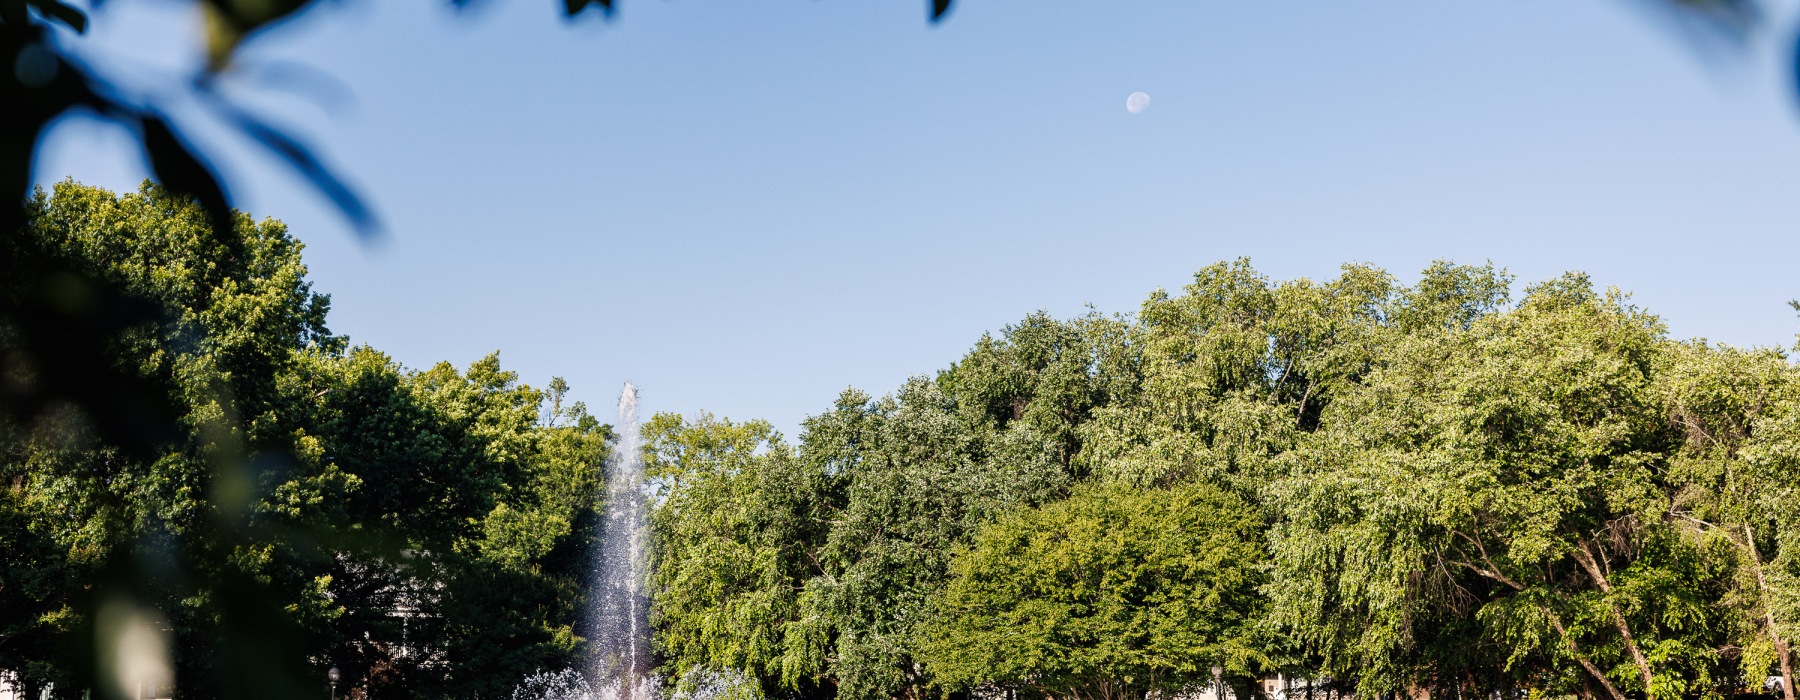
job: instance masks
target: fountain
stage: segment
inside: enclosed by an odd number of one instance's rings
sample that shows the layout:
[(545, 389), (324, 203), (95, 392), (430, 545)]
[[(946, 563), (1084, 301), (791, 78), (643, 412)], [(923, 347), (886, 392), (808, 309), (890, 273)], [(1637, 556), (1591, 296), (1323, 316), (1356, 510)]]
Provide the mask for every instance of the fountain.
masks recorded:
[(618, 403), (617, 441), (613, 457), (608, 461), (605, 529), (600, 542), (594, 578), (594, 599), (589, 611), (596, 653), (591, 670), (595, 694), (599, 700), (655, 700), (658, 682), (651, 676), (648, 626), (648, 598), (646, 591), (647, 508), (637, 412), (638, 393), (634, 383), (625, 383)]
[[(642, 462), (636, 386), (628, 381), (623, 387), (618, 406), (617, 437), (613, 456), (606, 465), (607, 500), (603, 534), (597, 546), (592, 582), (593, 593), (587, 614), (594, 655), (584, 673), (573, 669), (537, 672), (525, 678), (513, 691), (511, 700), (662, 700), (661, 678), (652, 673), (649, 638), (647, 581), (648, 501)], [(738, 670), (692, 667), (678, 677), (667, 695), (667, 700), (764, 700), (756, 681)]]

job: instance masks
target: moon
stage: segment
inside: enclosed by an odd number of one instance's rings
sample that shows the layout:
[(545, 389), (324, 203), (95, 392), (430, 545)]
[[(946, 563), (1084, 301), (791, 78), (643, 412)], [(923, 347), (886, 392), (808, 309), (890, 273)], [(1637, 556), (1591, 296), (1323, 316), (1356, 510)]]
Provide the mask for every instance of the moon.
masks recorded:
[(1130, 94), (1127, 98), (1125, 105), (1127, 111), (1132, 114), (1138, 114), (1143, 112), (1149, 107), (1150, 101), (1150, 97), (1146, 92), (1138, 91)]

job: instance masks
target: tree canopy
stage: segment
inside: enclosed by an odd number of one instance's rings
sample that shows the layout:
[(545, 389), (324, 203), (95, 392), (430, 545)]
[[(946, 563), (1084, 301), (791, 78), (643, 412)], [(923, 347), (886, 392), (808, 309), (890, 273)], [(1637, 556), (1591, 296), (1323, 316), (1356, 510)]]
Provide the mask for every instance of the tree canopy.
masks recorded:
[(1535, 692), (1609, 700), (1760, 693), (1767, 675), (1793, 680), (1795, 456), (1796, 368), (1779, 348), (1744, 349), (1671, 339), (1658, 318), (1576, 272), (1528, 287), (1515, 304), (1510, 276), (1493, 266), (1431, 265), (1409, 286), (1379, 268), (1350, 264), (1334, 280), (1272, 282), (1241, 260), (1204, 267), (1180, 293), (1153, 292), (1136, 315), (1059, 320), (1037, 313), (989, 338), (933, 378), (916, 377), (884, 399), (848, 391), (790, 445), (762, 425), (748, 441), (718, 441), (739, 423), (659, 417), (650, 455), (671, 468), (659, 517), (658, 621), (671, 669), (705, 664), (751, 673), (770, 694), (926, 697), (970, 691), (1107, 699), (1189, 690), (1211, 683), (1201, 668), (1215, 663), (1242, 696), (1262, 674), (1287, 674), (1366, 694)]
[(920, 629), (922, 657), (940, 683), (954, 688), (979, 685), (1028, 690), (1045, 697), (1085, 700), (1139, 699), (1154, 691), (1177, 692), (1210, 682), (1210, 666), (1217, 664), (1242, 674), (1266, 665), (1256, 626), (1262, 615), (1262, 599), (1257, 590), (1264, 577), (1260, 520), (1248, 503), (1210, 484), (1193, 484), (1166, 491), (1148, 491), (1112, 484), (1084, 487), (1066, 499), (1035, 509), (1022, 509), (980, 531), (974, 543), (956, 552), (950, 582), (935, 601), (936, 617)]
[[(1040, 312), (979, 339), (964, 356), (881, 397), (848, 389), (788, 439), (763, 421), (657, 414), (642, 429), (651, 487), (655, 660), (685, 698), (705, 686), (736, 697), (942, 700), (967, 696), (1123, 700), (1187, 693), (1221, 679), (1239, 699), (1259, 695), (1269, 674), (1363, 695), (1574, 696), (1590, 700), (1713, 698), (1761, 693), (1772, 675), (1791, 700), (1800, 577), (1800, 371), (1784, 351), (1674, 339), (1656, 316), (1576, 272), (1523, 288), (1493, 265), (1432, 264), (1410, 284), (1372, 265), (1346, 265), (1334, 279), (1271, 281), (1242, 259), (1203, 267), (1182, 290), (1152, 292), (1135, 314), (1057, 319)], [(612, 433), (553, 379), (542, 389), (521, 383), (497, 358), (414, 369), (328, 330), (329, 299), (311, 288), (298, 245), (280, 222), (236, 214), (224, 233), (195, 201), (150, 184), (125, 195), (66, 182), (30, 200), (29, 256), (1, 258), (0, 293), (84, 334), (86, 344), (51, 346), (0, 318), (8, 411), (0, 432), (0, 668), (27, 693), (71, 697), (136, 681), (173, 682), (182, 697), (306, 697), (333, 664), (355, 697), (500, 697), (515, 687), (579, 686), (566, 672), (593, 653), (583, 619)], [(104, 403), (52, 391), (38, 366), (84, 352), (103, 370)], [(172, 679), (123, 678), (112, 652), (127, 639), (168, 651)]]
[[(279, 222), (237, 215), (228, 236), (213, 235), (201, 208), (152, 184), (125, 196), (67, 182), (33, 199), (30, 232), (67, 272), (4, 277), (5, 294), (31, 294), (33, 284), (50, 284), (63, 304), (93, 303), (99, 279), (146, 300), (147, 309), (101, 335), (109, 370), (153, 418), (134, 425), (132, 409), (109, 415), (54, 396), (38, 412), (0, 423), (0, 517), (8, 553), (0, 581), (0, 664), (29, 695), (53, 685), (59, 697), (112, 686), (92, 635), (109, 636), (107, 609), (140, 610), (169, 631), (176, 683), (184, 697), (307, 697), (333, 663), (342, 669), (348, 686), (388, 696), (500, 695), (535, 667), (567, 664), (582, 651), (579, 618), (610, 430), (578, 405), (565, 404), (560, 379), (547, 392), (524, 385), (492, 355), (462, 370), (445, 364), (414, 371), (326, 329), (327, 298), (310, 290), (296, 243)], [(32, 366), (13, 366), (7, 388), (29, 398), (38, 396)], [(22, 340), (13, 326), (0, 325), (0, 348), (16, 357)], [(176, 409), (168, 420), (154, 418), (157, 406)]]

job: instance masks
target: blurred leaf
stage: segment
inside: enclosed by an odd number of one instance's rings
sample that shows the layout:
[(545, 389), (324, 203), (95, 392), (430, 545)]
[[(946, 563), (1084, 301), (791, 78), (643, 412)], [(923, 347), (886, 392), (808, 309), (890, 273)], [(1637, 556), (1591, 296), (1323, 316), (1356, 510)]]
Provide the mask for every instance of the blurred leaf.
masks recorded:
[(226, 75), (201, 77), (202, 86), (211, 86), (219, 78), (227, 78), (241, 84), (246, 88), (256, 90), (281, 91), (310, 101), (325, 112), (340, 112), (355, 106), (357, 102), (355, 94), (347, 84), (329, 72), (302, 62), (275, 60), (260, 57), (250, 62), (236, 61)]
[(227, 120), (266, 148), (283, 158), (336, 206), (356, 227), (365, 238), (374, 235), (377, 225), (373, 212), (364, 201), (316, 158), (308, 147), (251, 114), (220, 99), (214, 99), (213, 104)]
[(564, 0), (564, 8), (566, 16), (572, 17), (582, 12), (590, 5), (596, 5), (600, 7), (603, 14), (610, 17), (615, 9), (612, 0)]
[(216, 72), (227, 65), (236, 47), (248, 36), (263, 28), (283, 19), (312, 4), (314, 0), (205, 0), (209, 66)]
[(226, 193), (214, 171), (199, 159), (191, 145), (177, 134), (165, 118), (154, 114), (139, 114), (138, 119), (142, 128), (145, 150), (157, 180), (165, 187), (173, 191), (193, 197), (207, 213), (215, 235), (221, 239), (227, 239), (232, 216)]
[(951, 0), (932, 0), (931, 21), (935, 22), (939, 21), (947, 14), (951, 7)]
[(1702, 53), (1702, 57), (1714, 57), (1743, 54), (1750, 41), (1765, 26), (1766, 14), (1762, 2), (1755, 0), (1639, 0), (1631, 4), (1645, 11), (1650, 18), (1663, 25)]
[(1760, 26), (1765, 15), (1760, 3), (1755, 0), (1676, 0), (1674, 4), (1684, 10), (1711, 23), (1720, 29), (1741, 36), (1746, 36)]
[(29, 0), (29, 4), (45, 15), (63, 23), (78, 33), (85, 33), (87, 26), (87, 17), (85, 13), (74, 7), (55, 0)]

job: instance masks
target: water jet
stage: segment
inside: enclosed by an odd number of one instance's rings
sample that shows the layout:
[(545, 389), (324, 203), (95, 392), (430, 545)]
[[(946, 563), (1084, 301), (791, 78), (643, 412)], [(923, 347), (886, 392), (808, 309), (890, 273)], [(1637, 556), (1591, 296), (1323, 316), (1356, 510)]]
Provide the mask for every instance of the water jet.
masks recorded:
[(648, 502), (645, 490), (638, 418), (638, 390), (634, 384), (626, 381), (619, 399), (615, 451), (606, 464), (607, 495), (603, 533), (598, 545), (589, 613), (594, 653), (589, 675), (597, 700), (656, 700), (658, 683), (652, 675), (648, 628), (647, 561), (648, 528), (647, 519)]

